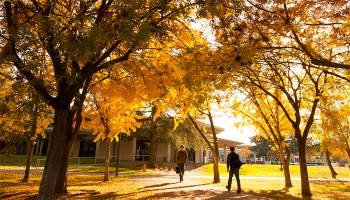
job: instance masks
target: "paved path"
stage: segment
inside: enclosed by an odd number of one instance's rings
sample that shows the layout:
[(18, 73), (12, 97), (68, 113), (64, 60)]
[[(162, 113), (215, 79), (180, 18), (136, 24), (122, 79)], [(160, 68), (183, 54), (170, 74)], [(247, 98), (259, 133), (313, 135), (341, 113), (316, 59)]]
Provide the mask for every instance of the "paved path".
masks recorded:
[[(199, 181), (197, 176), (191, 176), (185, 173), (184, 181), (180, 183), (179, 180), (179, 176), (175, 174), (153, 175), (147, 175), (143, 174), (137, 175), (124, 175), (133, 180), (141, 186), (140, 190), (144, 190), (153, 192), (153, 196), (149, 197), (151, 199), (173, 199), (177, 200), (184, 199), (204, 199), (208, 200), (225, 199), (250, 200), (268, 200), (268, 198), (256, 196), (242, 192), (241, 194), (238, 194), (234, 191), (228, 192), (226, 188), (221, 187), (208, 183), (204, 183), (201, 181)], [(207, 176), (204, 178), (213, 178)], [(233, 184), (237, 184), (234, 181)]]

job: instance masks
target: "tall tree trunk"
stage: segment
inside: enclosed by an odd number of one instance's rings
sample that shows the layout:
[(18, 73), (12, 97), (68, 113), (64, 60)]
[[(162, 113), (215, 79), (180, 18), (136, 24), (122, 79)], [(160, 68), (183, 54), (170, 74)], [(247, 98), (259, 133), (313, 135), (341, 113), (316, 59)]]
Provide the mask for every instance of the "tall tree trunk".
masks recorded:
[(285, 149), (286, 155), (287, 153), (287, 157), (288, 158), (284, 159), (284, 155), (282, 150), (280, 155), (281, 156), (279, 156), (283, 166), (285, 181), (285, 187), (291, 187), (293, 186), (291, 180), (289, 164), (290, 158), (290, 153), (288, 149), (288, 147), (284, 147)]
[(213, 121), (211, 113), (209, 112), (208, 116), (211, 124), (211, 128), (213, 136), (214, 142), (214, 148), (215, 152), (212, 152), (214, 156), (215, 153), (214, 160), (214, 183), (220, 183), (220, 178), (218, 162), (219, 160), (219, 155), (218, 142), (217, 138)]
[[(23, 182), (27, 182), (29, 178), (30, 170), (31, 161), (33, 153), (34, 143), (34, 141), (33, 141), (31, 136), (29, 136), (28, 139), (27, 157), (25, 173), (23, 180)], [(32, 127), (33, 129), (33, 124)]]
[[(61, 194), (67, 192), (67, 176), (69, 164), (69, 160), (71, 149), (73, 145), (79, 134), (80, 128), (82, 121), (82, 114), (83, 104), (87, 91), (88, 86), (91, 80), (91, 77), (87, 79), (83, 91), (79, 98), (81, 100), (74, 102), (73, 109), (68, 108), (68, 113), (63, 122), (61, 122), (65, 124), (65, 131), (61, 132), (61, 136), (60, 140), (64, 145), (62, 149), (61, 154), (59, 158), (61, 165), (58, 166), (57, 175), (56, 174), (55, 192)], [(54, 143), (54, 141), (50, 135), (52, 142), (49, 143), (49, 146)], [(73, 128), (74, 115), (75, 117), (75, 127)], [(55, 113), (55, 121), (56, 123), (56, 111)], [(54, 130), (55, 130), (56, 124), (55, 122)]]
[(305, 138), (297, 138), (298, 140), (299, 158), (300, 165), (301, 183), (301, 188), (302, 196), (312, 196), (309, 183), (307, 167), (306, 156), (305, 147), (306, 149), (306, 140), (303, 139)]
[[(213, 148), (209, 141), (206, 137), (203, 132), (199, 127), (198, 125), (194, 120), (188, 112), (187, 115), (189, 118), (191, 122), (201, 136), (203, 138), (207, 145), (210, 149), (213, 155), (214, 159), (214, 182), (217, 181), (221, 182), (220, 181), (220, 179), (218, 165), (218, 154), (216, 153), (215, 152), (216, 147)], [(212, 125), (212, 130), (214, 127)], [(215, 133), (215, 129), (214, 128), (214, 133)], [(217, 164), (216, 162), (217, 160)], [(215, 136), (216, 138), (216, 135)], [(215, 139), (214, 140), (215, 142)]]
[[(213, 156), (214, 162), (214, 181), (212, 182), (216, 183), (220, 183), (220, 176), (218, 162), (219, 164), (218, 159), (218, 157), (217, 156)], [(214, 154), (215, 154), (215, 152), (211, 152)]]
[(282, 163), (284, 172), (285, 182), (285, 187), (293, 187), (291, 180), (290, 172), (289, 163), (289, 162), (284, 161), (284, 165), (282, 161)]
[(105, 165), (105, 170), (104, 181), (109, 181), (109, 165), (110, 153), (110, 149), (111, 139), (108, 137), (106, 137), (106, 150)]
[(38, 112), (38, 108), (36, 104), (34, 104), (34, 115), (32, 124), (31, 131), (30, 135), (28, 139), (28, 146), (27, 159), (25, 173), (23, 180), (23, 182), (28, 182), (30, 172), (30, 168), (32, 156), (33, 154), (34, 142), (33, 138), (35, 137), (37, 129), (37, 121), (38, 117), (37, 112)]
[(149, 167), (152, 168), (156, 168), (156, 153), (157, 149), (156, 145), (157, 141), (156, 142), (157, 135), (157, 131), (156, 122), (152, 120), (150, 138), (150, 156)]
[(39, 200), (45, 200), (52, 199), (54, 192), (56, 183), (56, 179), (58, 171), (58, 168), (61, 164), (61, 159), (62, 151), (66, 148), (67, 144), (65, 144), (65, 140), (61, 138), (66, 134), (67, 130), (67, 122), (69, 111), (69, 106), (65, 109), (55, 109), (55, 116), (54, 120), (55, 124), (52, 135), (51, 147), (49, 152), (47, 158), (43, 174), (37, 198)]
[(331, 154), (327, 149), (326, 154), (327, 163), (329, 167), (332, 174), (332, 178), (336, 178), (337, 173), (335, 171), (333, 167), (330, 159)]

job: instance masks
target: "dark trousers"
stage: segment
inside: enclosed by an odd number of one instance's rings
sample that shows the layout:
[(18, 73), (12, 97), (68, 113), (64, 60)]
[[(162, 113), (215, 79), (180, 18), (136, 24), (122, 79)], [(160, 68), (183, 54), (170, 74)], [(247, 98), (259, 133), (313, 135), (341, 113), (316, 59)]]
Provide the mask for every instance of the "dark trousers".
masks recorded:
[(179, 164), (181, 163), (178, 164), (179, 172), (180, 180), (183, 180), (183, 176), (185, 171), (185, 164), (183, 163)]
[(231, 188), (231, 187), (233, 175), (234, 173), (237, 183), (237, 189), (238, 187), (237, 191), (240, 192), (241, 192), (241, 188), (239, 174), (239, 168), (233, 168), (233, 169), (231, 168), (229, 172), (228, 187), (229, 191)]

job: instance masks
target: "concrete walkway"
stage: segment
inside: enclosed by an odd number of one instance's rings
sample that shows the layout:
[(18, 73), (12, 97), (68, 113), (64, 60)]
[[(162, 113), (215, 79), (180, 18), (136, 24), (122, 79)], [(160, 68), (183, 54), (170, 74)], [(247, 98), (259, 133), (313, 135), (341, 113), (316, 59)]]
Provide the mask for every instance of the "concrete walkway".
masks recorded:
[[(185, 173), (184, 181), (180, 183), (179, 180), (179, 176), (175, 174), (167, 174), (138, 174), (134, 174), (124, 175), (142, 187), (139, 189), (142, 191), (150, 191), (154, 194), (148, 199), (174, 199), (178, 200), (183, 199), (194, 199), (198, 200), (203, 199), (209, 200), (226, 199), (249, 200), (268, 200), (269, 198), (262, 197), (249, 194), (242, 192), (240, 195), (233, 191), (228, 192), (226, 188), (217, 186), (213, 184), (203, 182), (198, 180), (198, 178), (202, 178), (203, 176), (191, 176), (191, 175)], [(233, 182), (233, 187), (232, 189), (236, 188), (236, 182)], [(205, 176), (203, 177), (212, 179), (212, 176)]]

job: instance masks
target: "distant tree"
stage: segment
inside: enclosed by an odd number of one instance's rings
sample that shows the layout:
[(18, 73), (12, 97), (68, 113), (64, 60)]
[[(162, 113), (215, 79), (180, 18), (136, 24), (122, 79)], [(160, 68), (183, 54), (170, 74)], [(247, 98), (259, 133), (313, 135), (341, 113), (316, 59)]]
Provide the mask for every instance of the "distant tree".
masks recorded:
[(241, 154), (239, 155), (244, 156), (248, 159), (249, 159), (251, 151), (250, 153), (250, 151), (247, 146), (244, 146), (241, 150)]
[(256, 153), (257, 157), (259, 158), (263, 156), (266, 156), (269, 151), (271, 150), (270, 143), (268, 140), (263, 137), (259, 136), (254, 136), (250, 137), (250, 142), (255, 144), (255, 146), (249, 147), (249, 149)]

